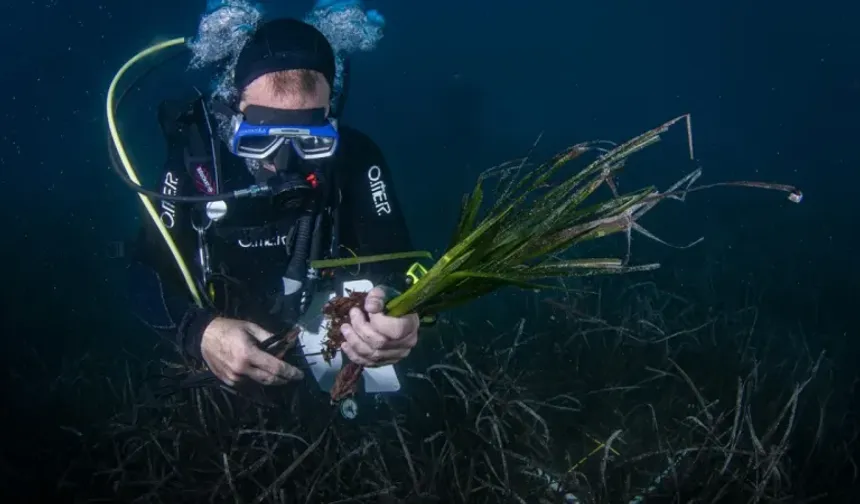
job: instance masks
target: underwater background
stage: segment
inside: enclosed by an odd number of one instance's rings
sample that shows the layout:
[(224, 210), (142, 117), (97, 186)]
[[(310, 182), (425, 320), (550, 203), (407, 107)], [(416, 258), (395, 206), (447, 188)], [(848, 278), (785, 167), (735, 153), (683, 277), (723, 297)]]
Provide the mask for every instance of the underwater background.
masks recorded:
[[(756, 307), (756, 331), (772, 334), (767, 341), (791, 368), (798, 358), (804, 370), (825, 350), (826, 382), (811, 400), (811, 425), (796, 430), (815, 434), (820, 403), (835, 408), (828, 431), (845, 456), (812, 493), (829, 492), (833, 501), (848, 502), (853, 480), (848, 455), (857, 450), (858, 416), (860, 264), (856, 261), (860, 180), (857, 118), (860, 113), (860, 5), (844, 2), (681, 2), (450, 1), (416, 2), (366, 1), (385, 16), (384, 36), (375, 50), (353, 57), (350, 95), (343, 121), (365, 131), (381, 146), (391, 167), (417, 249), (442, 253), (456, 221), (461, 199), (484, 169), (524, 155), (542, 133), (534, 158), (543, 160), (570, 145), (591, 139), (625, 140), (677, 116), (691, 112), (697, 162), (704, 170), (704, 181), (753, 180), (791, 184), (803, 189), (805, 199), (799, 206), (772, 192), (723, 187), (690, 195), (685, 203), (668, 201), (643, 220), (648, 230), (675, 244), (706, 237), (697, 247), (679, 251), (634, 236), (633, 262), (661, 262), (662, 269), (629, 280), (653, 283), (714, 313)], [(76, 451), (77, 436), (58, 427), (80, 423), (79, 414), (97, 423), (99, 409), (84, 414), (68, 390), (86, 394), (88, 379), (70, 377), (83, 362), (124, 377), (125, 363), (150, 359), (155, 337), (132, 317), (125, 302), (124, 265), (110, 258), (110, 244), (133, 237), (138, 227), (138, 200), (109, 170), (104, 95), (116, 69), (135, 53), (153, 42), (195, 34), (205, 1), (75, 2), (68, 0), (34, 0), (0, 5), (3, 56), (0, 173), (4, 227), (0, 264), (6, 265), (2, 295), (3, 442), (0, 448), (0, 484), (17, 495), (47, 493)], [(127, 144), (143, 162), (137, 168), (150, 183), (163, 162), (163, 143), (154, 114), (159, 100), (179, 94), (201, 75), (184, 75), (181, 62), (154, 73), (125, 99), (121, 122)], [(526, 319), (529, 329), (547, 339), (564, 333), (548, 305), (523, 294), (504, 291), (455, 316), (471, 323), (469, 337)], [(697, 166), (686, 158), (686, 137), (678, 129), (655, 149), (639, 155), (618, 181), (623, 191), (654, 183), (664, 188)], [(267, 15), (305, 16), (312, 1), (264, 1)], [(708, 352), (696, 352), (687, 362), (691, 366), (720, 371)], [(603, 279), (580, 281), (580, 288), (597, 290)], [(821, 451), (822, 460), (837, 460)]]

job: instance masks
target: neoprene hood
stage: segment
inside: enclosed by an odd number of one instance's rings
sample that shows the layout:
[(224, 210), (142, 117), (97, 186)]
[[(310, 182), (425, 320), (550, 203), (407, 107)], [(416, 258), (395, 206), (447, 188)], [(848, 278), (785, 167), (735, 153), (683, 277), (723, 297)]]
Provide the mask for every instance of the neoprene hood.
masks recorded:
[(277, 19), (260, 25), (241, 51), (236, 64), (234, 79), (235, 88), (241, 92), (254, 80), (264, 74), (288, 70), (312, 70), (320, 72), (326, 79), (332, 89), (336, 70), (335, 55), (331, 45), (323, 34), (314, 27), (296, 19)]

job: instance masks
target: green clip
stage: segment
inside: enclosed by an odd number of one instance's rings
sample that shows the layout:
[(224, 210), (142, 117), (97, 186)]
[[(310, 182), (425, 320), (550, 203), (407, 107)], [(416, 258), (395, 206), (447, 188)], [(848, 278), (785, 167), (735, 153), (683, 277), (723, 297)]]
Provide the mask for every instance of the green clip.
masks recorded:
[(428, 270), (420, 263), (417, 262), (412, 264), (406, 273), (408, 280), (410, 286), (418, 283), (423, 276), (426, 275)]

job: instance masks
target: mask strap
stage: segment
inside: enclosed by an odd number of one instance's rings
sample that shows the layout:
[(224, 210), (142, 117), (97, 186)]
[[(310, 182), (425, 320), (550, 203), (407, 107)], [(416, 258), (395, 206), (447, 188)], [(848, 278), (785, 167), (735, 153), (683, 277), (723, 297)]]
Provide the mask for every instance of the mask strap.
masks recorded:
[(242, 116), (241, 112), (238, 111), (223, 101), (218, 99), (212, 100), (212, 108), (213, 112), (223, 115), (227, 117), (232, 118), (238, 115)]

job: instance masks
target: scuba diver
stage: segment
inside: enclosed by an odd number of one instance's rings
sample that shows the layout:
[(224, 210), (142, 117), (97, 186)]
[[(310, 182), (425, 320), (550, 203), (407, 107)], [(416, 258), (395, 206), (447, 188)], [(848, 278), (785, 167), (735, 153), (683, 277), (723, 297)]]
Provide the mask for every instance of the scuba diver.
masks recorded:
[[(278, 386), (304, 377), (302, 371), (268, 349), (269, 342), (301, 326), (300, 341), (308, 361), (321, 388), (330, 388), (333, 374), (311, 350), (318, 349), (325, 330), (320, 328), (321, 308), (333, 293), (369, 290), (364, 307), (368, 316), (354, 308), (340, 330), (346, 340), (340, 349), (351, 361), (377, 371), (406, 357), (417, 342), (419, 316), (388, 317), (383, 306), (392, 291), (405, 289), (410, 262), (403, 259), (373, 262), (347, 268), (316, 268), (315, 261), (356, 256), (374, 256), (412, 251), (409, 235), (381, 149), (361, 131), (337, 123), (338, 111), (331, 108), (336, 56), (327, 38), (313, 26), (294, 19), (276, 19), (259, 25), (239, 52), (232, 81), (237, 95), (232, 102), (206, 98), (200, 93), (189, 102), (164, 101), (158, 109), (159, 120), (169, 148), (158, 192), (140, 188), (118, 139), (110, 107), (117, 76), (108, 97), (109, 124), (117, 148), (112, 154), (115, 169), (124, 164), (129, 175), (119, 174), (140, 195), (147, 212), (130, 268), (135, 312), (148, 326), (172, 338), (190, 360), (206, 364), (210, 373), (228, 387), (244, 382)], [(396, 391), (400, 385), (390, 371), (387, 384), (376, 384), (374, 391)]]

